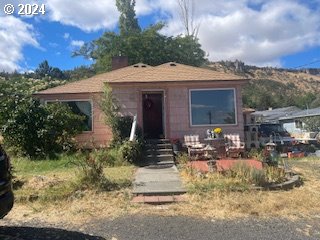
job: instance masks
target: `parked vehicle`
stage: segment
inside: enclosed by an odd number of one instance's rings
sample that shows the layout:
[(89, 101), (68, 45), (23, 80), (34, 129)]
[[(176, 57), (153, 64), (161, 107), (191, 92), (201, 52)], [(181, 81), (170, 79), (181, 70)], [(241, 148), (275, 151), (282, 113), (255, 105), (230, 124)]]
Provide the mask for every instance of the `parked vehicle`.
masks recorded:
[(277, 148), (277, 150), (281, 150), (279, 151), (284, 152), (290, 151), (293, 145), (295, 144), (296, 140), (292, 137), (290, 135), (284, 128), (282, 124), (276, 123), (261, 123), (258, 127), (258, 136), (260, 144), (261, 145), (263, 146), (270, 141), (270, 138), (276, 144)]
[(10, 159), (0, 144), (0, 219), (1, 219), (12, 209), (14, 200), (12, 188), (12, 184), (11, 179), (12, 178), (11, 173)]

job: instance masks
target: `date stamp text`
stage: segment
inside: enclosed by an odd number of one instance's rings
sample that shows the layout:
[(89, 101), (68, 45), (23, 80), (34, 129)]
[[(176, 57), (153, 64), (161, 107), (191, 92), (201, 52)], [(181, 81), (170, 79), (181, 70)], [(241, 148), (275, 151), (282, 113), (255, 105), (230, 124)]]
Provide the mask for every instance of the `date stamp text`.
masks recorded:
[(10, 15), (14, 14), (21, 15), (31, 16), (38, 15), (45, 15), (46, 11), (46, 9), (45, 4), (18, 4), (16, 8), (13, 4), (5, 4), (4, 8), (3, 9), (5, 14)]

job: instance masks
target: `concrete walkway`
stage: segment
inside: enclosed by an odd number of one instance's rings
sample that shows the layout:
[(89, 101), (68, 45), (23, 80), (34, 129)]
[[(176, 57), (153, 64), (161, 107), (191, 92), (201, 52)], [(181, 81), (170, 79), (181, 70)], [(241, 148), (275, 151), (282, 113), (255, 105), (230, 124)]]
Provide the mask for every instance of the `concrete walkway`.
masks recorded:
[(149, 165), (151, 166), (142, 167), (137, 170), (135, 177), (134, 185), (133, 194), (139, 195), (150, 196), (164, 196), (177, 195), (182, 194), (186, 192), (182, 185), (182, 182), (180, 178), (179, 173), (175, 165)]

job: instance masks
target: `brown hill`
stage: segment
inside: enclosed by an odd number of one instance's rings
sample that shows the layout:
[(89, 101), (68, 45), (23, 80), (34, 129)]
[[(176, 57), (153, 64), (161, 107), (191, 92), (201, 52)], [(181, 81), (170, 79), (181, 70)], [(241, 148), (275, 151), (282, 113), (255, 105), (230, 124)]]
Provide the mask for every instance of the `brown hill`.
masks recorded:
[(227, 72), (241, 75), (246, 77), (252, 80), (271, 80), (287, 85), (289, 84), (292, 87), (294, 87), (303, 92), (316, 94), (320, 92), (320, 69), (301, 69), (297, 70), (267, 67), (263, 67), (249, 66), (240, 61), (234, 61), (236, 62), (228, 61), (221, 61), (219, 62), (215, 62), (208, 64), (208, 68), (218, 71)]

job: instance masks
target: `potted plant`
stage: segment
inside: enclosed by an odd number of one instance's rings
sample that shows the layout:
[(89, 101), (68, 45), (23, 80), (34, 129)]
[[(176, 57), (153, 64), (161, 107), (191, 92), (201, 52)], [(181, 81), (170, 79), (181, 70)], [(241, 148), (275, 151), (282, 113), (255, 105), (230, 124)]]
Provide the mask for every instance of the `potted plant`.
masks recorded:
[(174, 153), (177, 154), (181, 151), (182, 145), (179, 138), (172, 138), (170, 141), (172, 145)]
[(213, 131), (215, 138), (222, 138), (222, 129), (220, 128), (216, 128), (214, 129), (213, 130)]

